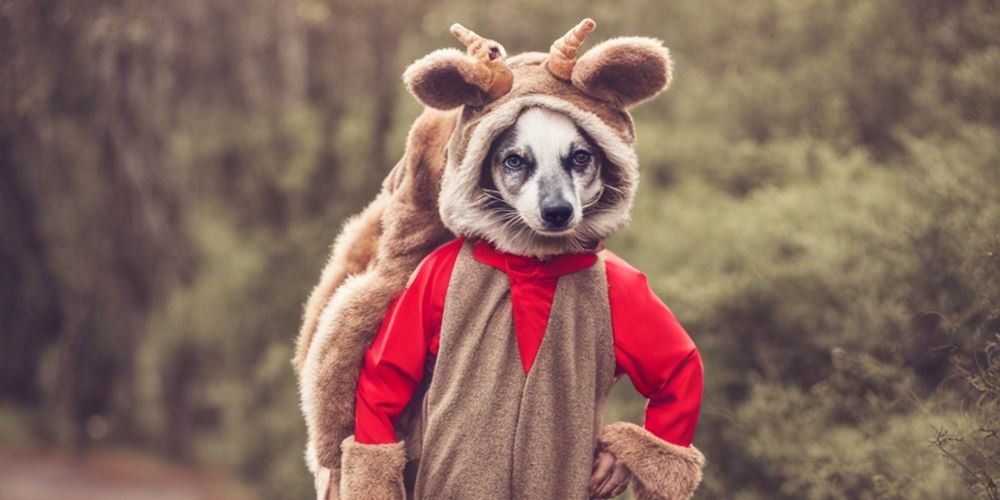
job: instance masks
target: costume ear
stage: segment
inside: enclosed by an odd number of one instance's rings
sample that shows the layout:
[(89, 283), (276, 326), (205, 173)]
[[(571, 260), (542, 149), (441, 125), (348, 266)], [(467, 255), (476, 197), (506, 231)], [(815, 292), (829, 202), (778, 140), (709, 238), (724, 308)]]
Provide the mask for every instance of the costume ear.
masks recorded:
[(672, 74), (672, 65), (668, 49), (659, 40), (643, 37), (623, 37), (609, 40), (597, 45), (579, 58), (572, 70), (572, 84), (593, 97), (610, 103), (624, 109), (634, 106), (657, 95), (666, 89), (670, 82)]
[(404, 73), (403, 79), (410, 91), (423, 105), (445, 111), (464, 105), (480, 106), (507, 93), (513, 85), (513, 73), (504, 61), (506, 54), (502, 46), (497, 42), (483, 38), (458, 24), (451, 26), (451, 33), (468, 47), (466, 55), (455, 49), (439, 49), (411, 64)]
[(409, 66), (402, 77), (410, 92), (425, 106), (443, 110), (447, 110), (468, 104), (477, 106), (485, 103), (488, 99), (481, 87), (482, 83), (475, 70), (477, 60), (456, 49), (440, 49), (418, 60)]

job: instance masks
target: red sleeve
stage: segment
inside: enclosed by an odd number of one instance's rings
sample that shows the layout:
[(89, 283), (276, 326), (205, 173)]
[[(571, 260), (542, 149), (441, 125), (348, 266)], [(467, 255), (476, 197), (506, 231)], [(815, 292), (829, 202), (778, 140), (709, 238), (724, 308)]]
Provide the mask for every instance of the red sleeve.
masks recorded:
[(445, 296), (453, 267), (464, 240), (457, 239), (435, 250), (421, 263), (406, 289), (394, 299), (380, 329), (365, 355), (356, 390), (355, 441), (364, 444), (381, 444), (397, 442), (394, 423), (409, 402), (416, 388), (423, 378), (427, 355), (436, 355)]
[(692, 441), (701, 405), (703, 376), (701, 360), (693, 342), (666, 305), (652, 292), (644, 275), (610, 252), (605, 252), (617, 368), (618, 374), (627, 374), (638, 392), (649, 400), (645, 414), (644, 427), (659, 438), (677, 445), (689, 446)]

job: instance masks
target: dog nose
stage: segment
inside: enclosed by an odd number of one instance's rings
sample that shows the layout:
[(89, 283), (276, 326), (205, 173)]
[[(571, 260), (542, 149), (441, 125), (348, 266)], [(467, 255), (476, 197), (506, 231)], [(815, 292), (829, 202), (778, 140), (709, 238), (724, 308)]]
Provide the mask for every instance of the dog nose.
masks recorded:
[(563, 202), (544, 207), (542, 210), (542, 218), (548, 223), (555, 227), (565, 227), (573, 215), (573, 208), (569, 203)]

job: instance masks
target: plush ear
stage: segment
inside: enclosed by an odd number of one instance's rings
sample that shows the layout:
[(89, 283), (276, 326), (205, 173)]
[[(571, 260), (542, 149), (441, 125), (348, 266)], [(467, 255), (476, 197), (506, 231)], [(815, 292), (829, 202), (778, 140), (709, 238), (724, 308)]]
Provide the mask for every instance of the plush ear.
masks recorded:
[(437, 50), (411, 64), (404, 73), (403, 79), (410, 92), (425, 106), (443, 110), (451, 109), (464, 105), (478, 106), (486, 103), (489, 99), (483, 88), (488, 88), (490, 74), (478, 70), (478, 60), (454, 48)]
[(468, 48), (466, 55), (455, 49), (437, 50), (415, 62), (404, 72), (404, 81), (413, 95), (426, 106), (446, 110), (465, 105), (482, 105), (509, 92), (513, 84), (513, 73), (505, 61), (506, 53), (503, 47), (497, 42), (487, 39), (456, 23), (451, 26), (450, 32)]
[(596, 98), (625, 109), (636, 105), (657, 95), (666, 89), (670, 82), (672, 74), (672, 65), (668, 49), (659, 40), (642, 37), (622, 37), (606, 41), (592, 48), (579, 58), (572, 70), (572, 83), (579, 89)]

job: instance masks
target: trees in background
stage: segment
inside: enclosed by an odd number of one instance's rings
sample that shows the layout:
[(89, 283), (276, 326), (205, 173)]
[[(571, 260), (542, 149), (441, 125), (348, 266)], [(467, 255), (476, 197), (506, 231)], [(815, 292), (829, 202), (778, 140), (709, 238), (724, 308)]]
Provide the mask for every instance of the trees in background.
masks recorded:
[[(739, 6), (718, 0), (668, 3), (628, 0), (607, 6), (531, 1), (482, 7), (469, 1), (189, 0), (0, 0), (0, 390), (0, 440), (65, 444), (80, 448), (109, 443), (148, 447), (182, 458), (229, 465), (267, 497), (308, 497), (311, 486), (300, 457), (304, 436), (289, 360), (301, 308), (342, 219), (369, 199), (401, 150), (406, 128), (419, 110), (397, 78), (407, 63), (437, 47), (454, 46), (446, 27), (456, 20), (504, 43), (510, 53), (542, 49), (582, 16), (597, 18), (599, 38), (635, 33), (662, 37), (674, 52), (677, 77), (669, 93), (636, 112), (644, 180), (632, 225), (609, 244), (645, 272), (700, 345), (707, 370), (706, 402), (696, 443), (710, 457), (703, 498), (966, 498), (970, 492), (996, 499), (1000, 445), (996, 425), (996, 335), (1000, 328), (1000, 148), (996, 139), (1000, 121), (1000, 14), (990, 0), (776, 1)], [(611, 401), (609, 417), (640, 418), (642, 403), (622, 387)]]

